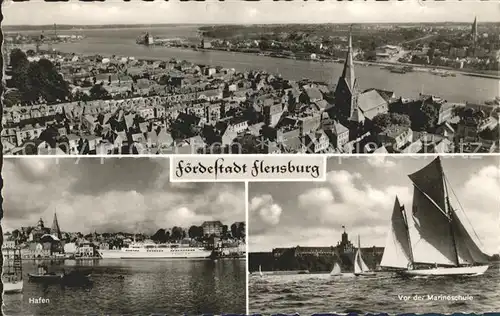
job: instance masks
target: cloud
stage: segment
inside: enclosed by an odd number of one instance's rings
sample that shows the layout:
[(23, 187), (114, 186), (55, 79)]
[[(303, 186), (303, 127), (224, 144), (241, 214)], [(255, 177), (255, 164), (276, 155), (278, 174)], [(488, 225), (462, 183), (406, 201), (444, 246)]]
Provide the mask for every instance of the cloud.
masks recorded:
[(367, 158), (367, 160), (368, 164), (374, 167), (379, 168), (391, 168), (396, 166), (396, 163), (392, 160), (385, 156), (379, 155), (373, 155)]
[[(94, 3), (90, 2), (52, 3), (39, 0), (28, 1), (3, 4), (4, 24), (15, 25), (25, 24), (29, 25), (74, 24), (92, 24), (96, 25), (115, 24), (202, 23), (333, 23), (401, 22), (472, 21), (476, 15), (480, 21), (498, 21), (498, 4), (485, 2), (436, 3), (416, 1), (374, 3), (370, 2), (307, 2), (272, 1), (248, 2), (235, 1), (217, 2), (130, 2), (126, 3), (113, 1)], [(24, 14), (26, 12), (38, 12), (36, 16)], [(288, 14), (278, 14), (284, 11)], [(331, 19), (335, 15), (335, 22)], [(387, 16), (386, 12), (393, 13)]]
[(154, 233), (159, 228), (170, 228), (174, 226), (188, 227), (192, 225), (200, 225), (207, 220), (220, 220), (226, 225), (245, 220), (245, 196), (244, 185), (240, 183), (229, 184), (223, 183), (197, 183), (186, 185), (173, 184), (168, 181), (168, 159), (131, 158), (121, 159), (106, 159), (102, 164), (98, 158), (85, 158), (76, 163), (74, 159), (62, 159), (58, 162), (53, 159), (19, 159), (9, 158), (4, 160), (3, 175), (4, 179), (3, 198), (4, 218), (1, 223), (6, 231), (34, 225), (41, 216), (49, 225), (56, 211), (62, 231), (90, 232), (119, 231)]
[(258, 214), (261, 223), (270, 226), (274, 226), (279, 224), (281, 215), (282, 214), (282, 210), (281, 206), (275, 203), (270, 195), (261, 195), (263, 196), (254, 197), (250, 202), (249, 210), (254, 213)]

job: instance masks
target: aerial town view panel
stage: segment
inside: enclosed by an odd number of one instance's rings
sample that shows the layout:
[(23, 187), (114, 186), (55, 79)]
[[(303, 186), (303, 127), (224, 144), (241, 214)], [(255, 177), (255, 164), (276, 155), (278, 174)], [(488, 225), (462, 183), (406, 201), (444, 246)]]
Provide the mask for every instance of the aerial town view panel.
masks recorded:
[[(411, 1), (403, 3), (306, 3), (160, 3), (151, 4), (136, 3), (12, 3), (5, 7), (3, 25), (6, 90), (3, 101), (2, 142), (4, 155), (54, 155), (266, 153), (474, 153), (499, 151), (499, 93), (500, 21), (495, 3), (424, 3)], [(51, 13), (28, 18), (23, 12), (35, 10)], [(288, 14), (282, 18), (278, 13), (286, 7)]]

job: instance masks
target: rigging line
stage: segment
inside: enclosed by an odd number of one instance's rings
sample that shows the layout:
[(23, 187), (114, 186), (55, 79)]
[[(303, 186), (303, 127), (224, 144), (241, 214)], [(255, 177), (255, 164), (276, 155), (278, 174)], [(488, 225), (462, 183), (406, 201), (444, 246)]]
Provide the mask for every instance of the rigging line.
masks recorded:
[(459, 200), (457, 195), (455, 193), (451, 184), (448, 180), (446, 176), (444, 178), (446, 182), (447, 182), (451, 185), (448, 186), (450, 189), (453, 195), (454, 195), (458, 205), (465, 217), (465, 218), (469, 224), (474, 234), (478, 240), (481, 245), (483, 245), (483, 244), (480, 238), (476, 232), (464, 209), (461, 204)]

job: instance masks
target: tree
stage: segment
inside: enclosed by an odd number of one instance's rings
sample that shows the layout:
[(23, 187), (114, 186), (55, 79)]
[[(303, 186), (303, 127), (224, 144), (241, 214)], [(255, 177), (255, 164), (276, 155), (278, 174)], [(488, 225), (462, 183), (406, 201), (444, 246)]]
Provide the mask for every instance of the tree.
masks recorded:
[(93, 100), (107, 100), (111, 99), (111, 95), (109, 93), (104, 87), (102, 83), (98, 84), (94, 84), (94, 85), (90, 90), (90, 98)]
[(246, 234), (245, 228), (245, 224), (244, 222), (240, 222), (237, 229), (238, 231), (238, 235), (240, 239), (241, 239), (245, 238)]
[(386, 130), (388, 127), (396, 125), (399, 126), (403, 126), (410, 127), (411, 123), (410, 119), (408, 115), (397, 113), (382, 113), (377, 115), (373, 118), (372, 122), (376, 131), (379, 132)]
[(18, 48), (14, 48), (10, 53), (10, 65), (11, 65), (13, 70), (14, 70), (23, 64), (25, 64), (29, 63), (27, 56), (21, 49)]
[(380, 131), (384, 131), (385, 129), (391, 125), (391, 118), (389, 114), (387, 113), (380, 113), (382, 114), (377, 114), (373, 119), (372, 121), (375, 128)]
[[(197, 226), (193, 225), (188, 230), (188, 236), (193, 239), (198, 239), (202, 237), (203, 235), (203, 230), (201, 227)], [(201, 231), (200, 229), (201, 228)]]
[(183, 229), (180, 227), (175, 226), (172, 228), (171, 239), (177, 241), (178, 241), (182, 239), (183, 233)]
[(5, 107), (11, 107), (20, 103), (21, 103), (22, 99), (22, 94), (18, 89), (14, 89), (4, 93), (4, 98), (3, 103)]
[(231, 230), (231, 234), (233, 237), (234, 238), (239, 238), (239, 232), (238, 227), (236, 223), (233, 223), (230, 228)]
[(222, 235), (225, 239), (227, 237), (228, 233), (228, 227), (227, 225), (223, 225), (222, 228)]
[(49, 126), (39, 134), (39, 139), (46, 142), (51, 148), (55, 148), (57, 143), (57, 139), (59, 135), (59, 133), (57, 129), (52, 126)]
[(159, 229), (151, 238), (153, 241), (161, 243), (165, 243), (167, 241), (165, 229)]
[(438, 120), (438, 115), (439, 115), (438, 111), (434, 105), (426, 103), (424, 103), (416, 113), (414, 118), (412, 118), (412, 129), (419, 131), (432, 131), (436, 127)]

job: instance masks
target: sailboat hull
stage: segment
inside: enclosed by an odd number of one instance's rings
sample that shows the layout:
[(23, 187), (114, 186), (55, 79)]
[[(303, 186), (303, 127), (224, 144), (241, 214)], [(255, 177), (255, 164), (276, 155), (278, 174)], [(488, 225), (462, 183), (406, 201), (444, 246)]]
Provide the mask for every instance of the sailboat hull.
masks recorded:
[(374, 272), (362, 272), (360, 273), (354, 273), (355, 276), (368, 277), (374, 276), (377, 274)]
[(8, 294), (21, 293), (23, 289), (23, 280), (16, 282), (7, 282), (3, 283), (3, 286), (4, 294)]
[(444, 268), (440, 267), (432, 269), (411, 270), (407, 270), (398, 272), (402, 275), (407, 276), (464, 276), (477, 275), (481, 275), (485, 273), (489, 267), (488, 265), (481, 265), (483, 266), (460, 267)]

